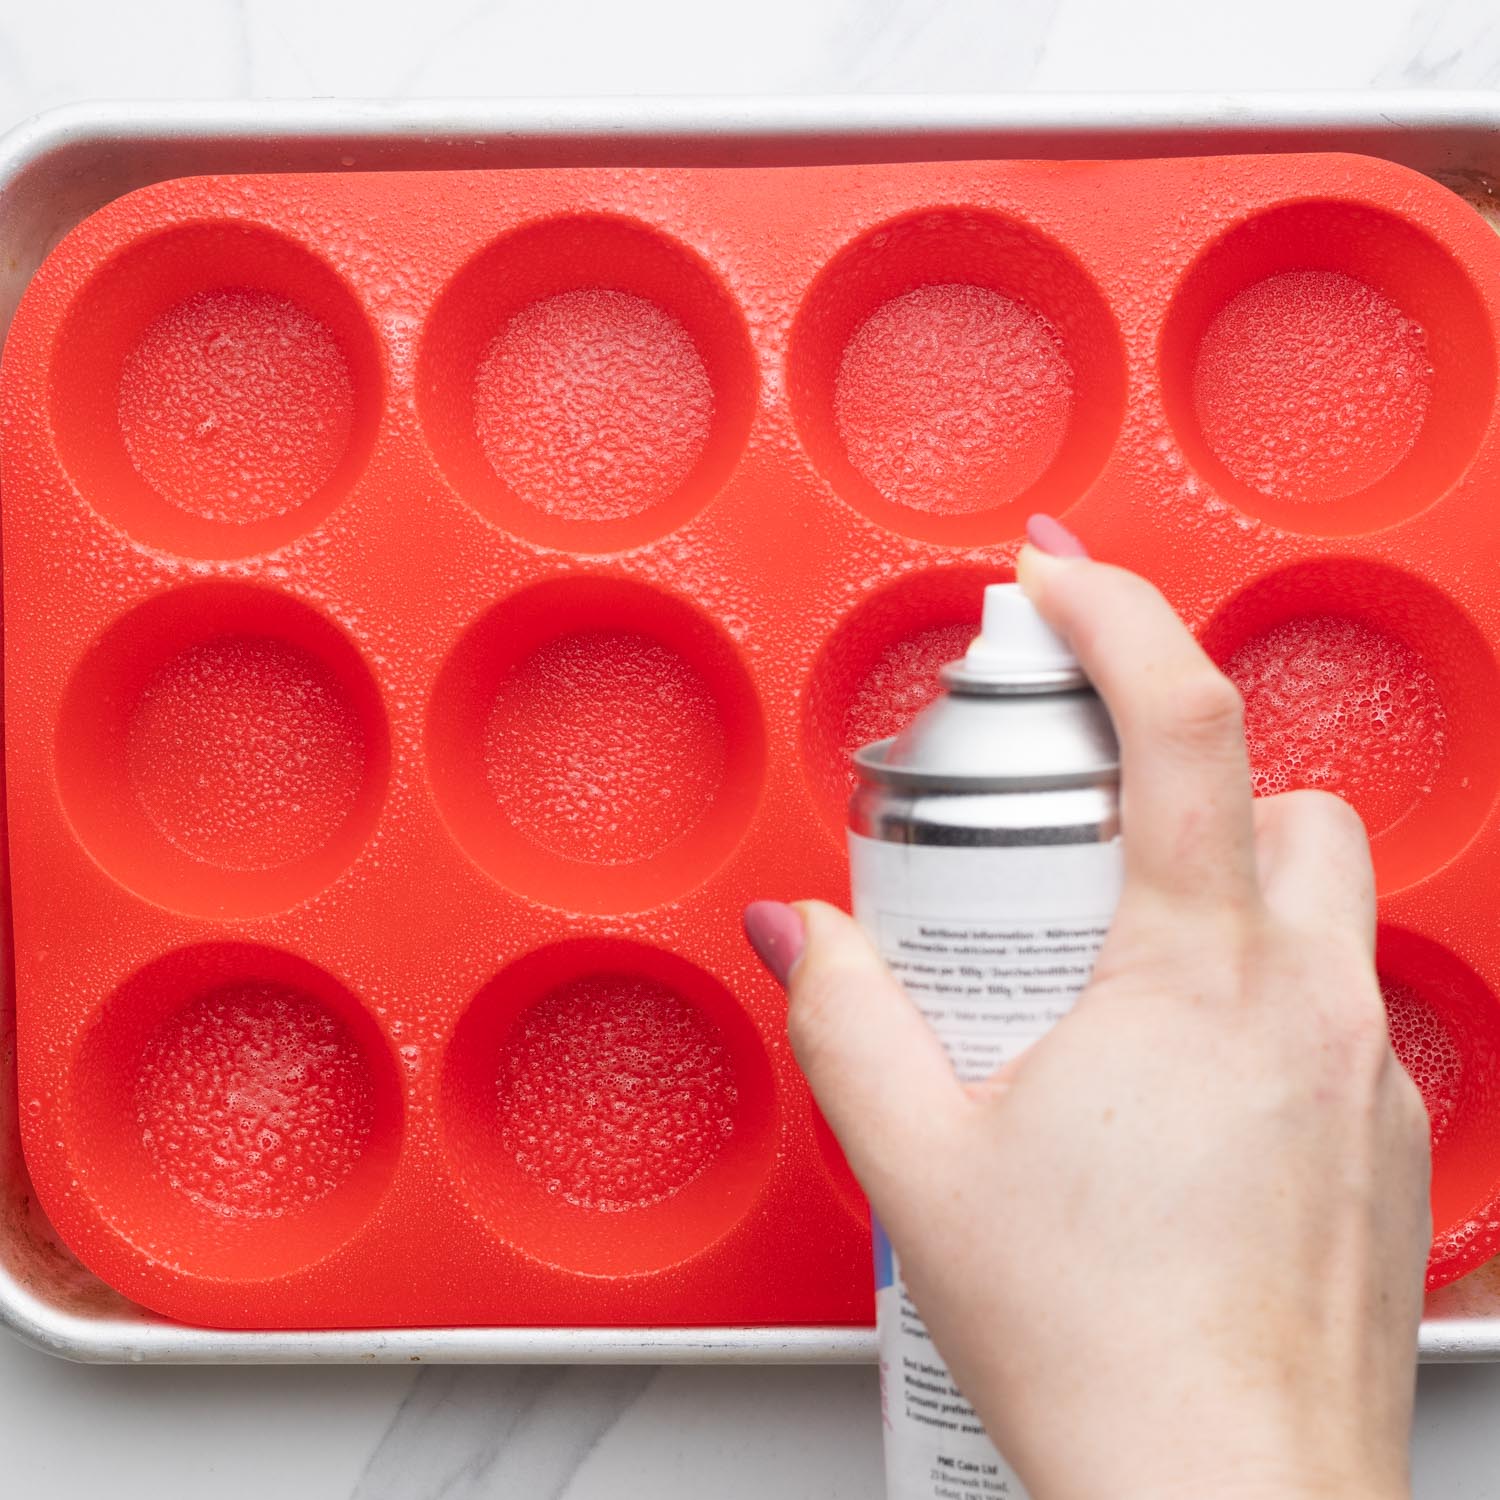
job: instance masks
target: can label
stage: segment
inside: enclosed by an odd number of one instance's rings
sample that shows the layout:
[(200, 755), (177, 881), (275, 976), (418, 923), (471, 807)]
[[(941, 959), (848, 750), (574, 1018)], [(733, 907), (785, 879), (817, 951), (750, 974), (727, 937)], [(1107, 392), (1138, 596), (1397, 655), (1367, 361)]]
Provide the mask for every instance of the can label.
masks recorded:
[[(854, 913), (939, 1036), (960, 1080), (979, 1081), (1038, 1039), (1069, 1010), (1089, 978), (1118, 902), (1123, 874), (1120, 843), (962, 847), (885, 842), (849, 834)], [(875, 1228), (877, 1315), (888, 1496), (897, 1500), (1024, 1500), (1025, 1490), (984, 1433), (981, 1422), (955, 1385), (905, 1289), (897, 1257), (877, 1224)]]

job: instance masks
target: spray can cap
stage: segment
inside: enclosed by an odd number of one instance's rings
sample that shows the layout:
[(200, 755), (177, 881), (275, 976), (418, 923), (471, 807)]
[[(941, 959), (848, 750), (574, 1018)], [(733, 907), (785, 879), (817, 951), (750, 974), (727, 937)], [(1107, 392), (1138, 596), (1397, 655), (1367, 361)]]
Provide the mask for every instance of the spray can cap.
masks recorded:
[(1034, 688), (1063, 688), (1081, 685), (1085, 680), (1077, 659), (1064, 640), (1043, 620), (1017, 583), (993, 584), (985, 589), (981, 630), (962, 659), (945, 670), (949, 684), (960, 689), (1013, 691)]

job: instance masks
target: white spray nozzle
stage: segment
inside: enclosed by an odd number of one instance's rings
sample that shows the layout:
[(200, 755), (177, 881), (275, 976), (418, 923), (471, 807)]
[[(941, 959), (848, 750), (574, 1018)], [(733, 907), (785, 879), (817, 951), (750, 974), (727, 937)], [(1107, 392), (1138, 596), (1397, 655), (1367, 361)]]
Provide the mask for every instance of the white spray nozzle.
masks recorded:
[(1023, 679), (1039, 674), (1078, 672), (1079, 663), (1069, 647), (1042, 619), (1017, 583), (991, 585), (985, 588), (981, 632), (969, 648), (962, 662), (966, 676)]

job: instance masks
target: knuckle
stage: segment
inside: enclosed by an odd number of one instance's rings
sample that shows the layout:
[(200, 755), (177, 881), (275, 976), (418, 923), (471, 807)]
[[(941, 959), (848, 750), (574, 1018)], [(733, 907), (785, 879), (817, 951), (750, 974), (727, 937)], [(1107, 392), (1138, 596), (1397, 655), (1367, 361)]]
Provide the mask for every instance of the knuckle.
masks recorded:
[(1173, 689), (1170, 702), (1163, 715), (1161, 729), (1176, 744), (1197, 753), (1239, 749), (1243, 742), (1244, 710), (1241, 694), (1231, 681), (1213, 668), (1205, 668), (1177, 682)]
[(1320, 832), (1327, 839), (1353, 849), (1363, 849), (1367, 843), (1367, 833), (1361, 816), (1349, 802), (1337, 794), (1319, 789), (1301, 789), (1284, 794), (1295, 816)]
[(1341, 795), (1321, 789), (1305, 789), (1302, 793), (1315, 815), (1320, 818), (1333, 830), (1363, 840), (1365, 836), (1365, 826), (1360, 815), (1353, 805)]
[(1322, 947), (1322, 962), (1316, 965), (1316, 987), (1322, 998), (1319, 1006), (1326, 1037), (1340, 1057), (1352, 1067), (1366, 1062), (1380, 1068), (1388, 1062), (1397, 1067), (1382, 996), (1367, 959), (1351, 947), (1347, 950), (1329, 940)]

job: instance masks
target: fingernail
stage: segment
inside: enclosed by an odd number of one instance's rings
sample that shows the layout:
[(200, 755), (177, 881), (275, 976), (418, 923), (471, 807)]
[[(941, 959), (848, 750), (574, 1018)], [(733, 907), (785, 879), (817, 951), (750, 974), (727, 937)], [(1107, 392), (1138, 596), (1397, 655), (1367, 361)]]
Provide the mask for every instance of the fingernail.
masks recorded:
[(801, 955), (805, 941), (805, 925), (800, 914), (792, 906), (779, 902), (762, 900), (750, 903), (743, 912), (743, 925), (746, 936), (757, 955), (769, 971), (784, 988), (787, 983), (791, 969)]
[(1050, 515), (1039, 513), (1029, 517), (1026, 528), (1028, 540), (1042, 552), (1055, 557), (1066, 558), (1087, 558), (1089, 554), (1083, 543), (1061, 523)]

